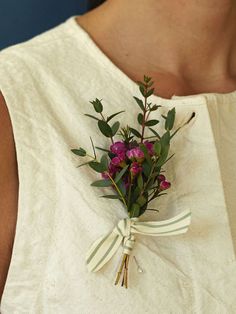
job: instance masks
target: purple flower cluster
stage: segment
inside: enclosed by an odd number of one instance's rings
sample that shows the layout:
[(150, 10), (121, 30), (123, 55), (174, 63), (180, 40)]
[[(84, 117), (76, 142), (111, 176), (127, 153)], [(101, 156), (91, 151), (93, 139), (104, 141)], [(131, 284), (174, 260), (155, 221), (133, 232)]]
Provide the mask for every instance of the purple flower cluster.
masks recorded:
[[(112, 155), (109, 165), (108, 169), (108, 173), (106, 172), (102, 173), (102, 177), (105, 179), (108, 179), (110, 175), (113, 179), (118, 172), (127, 165), (129, 165), (129, 169), (128, 173), (124, 176), (123, 181), (125, 184), (126, 188), (128, 187), (130, 182), (128, 178), (130, 174), (132, 180), (140, 173), (144, 170), (142, 164), (145, 159), (144, 153), (138, 145), (138, 143), (135, 147), (128, 145), (122, 141), (115, 141), (110, 147), (110, 152)], [(159, 175), (158, 180), (161, 191), (169, 188), (171, 184), (166, 179), (164, 175)], [(151, 158), (155, 154), (154, 152), (153, 143), (146, 140), (143, 144), (146, 146), (148, 154)]]

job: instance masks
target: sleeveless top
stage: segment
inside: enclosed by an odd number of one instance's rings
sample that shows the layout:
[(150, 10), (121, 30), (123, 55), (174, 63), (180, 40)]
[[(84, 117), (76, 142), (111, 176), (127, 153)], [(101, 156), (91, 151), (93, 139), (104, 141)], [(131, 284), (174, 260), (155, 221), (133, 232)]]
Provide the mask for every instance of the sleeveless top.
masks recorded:
[(138, 236), (133, 252), (144, 272), (138, 274), (135, 261), (131, 258), (129, 270), (130, 281), (128, 290), (114, 285), (115, 276), (122, 252), (121, 247), (107, 264), (97, 273), (88, 272), (85, 261), (85, 254), (95, 240), (111, 231), (120, 219), (127, 216), (118, 201), (99, 198), (102, 191), (89, 185), (99, 177), (87, 167), (77, 168), (81, 160), (69, 150), (80, 147), (91, 151), (89, 135), (100, 148), (109, 145), (109, 141), (99, 134), (96, 123), (83, 114), (92, 112), (90, 101), (101, 98), (107, 114), (127, 110), (120, 118), (122, 126), (128, 124), (138, 127), (136, 117), (139, 109), (132, 96), (141, 97), (138, 86), (109, 59), (88, 34), (76, 21), (73, 15), (64, 22), (24, 42), (3, 49), (0, 53), (0, 89), (6, 101), (12, 124), (16, 149), (19, 179), (18, 213), (15, 237), (10, 265), (1, 303), (1, 314), (30, 314), (153, 313), (236, 313), (236, 260), (235, 255), (236, 235), (236, 90), (228, 93), (204, 93), (186, 96), (173, 96), (170, 100), (153, 94), (149, 98), (150, 102), (163, 106), (157, 111), (152, 113), (153, 119), (171, 108), (176, 107), (176, 128), (183, 123), (195, 112), (195, 117), (173, 138), (172, 149), (175, 155), (166, 165), (165, 169), (172, 185), (167, 195), (154, 201), (153, 207), (159, 209), (159, 213), (147, 212), (143, 215), (143, 220), (160, 220), (169, 218), (190, 207), (192, 215), (190, 227), (186, 234), (166, 237)]

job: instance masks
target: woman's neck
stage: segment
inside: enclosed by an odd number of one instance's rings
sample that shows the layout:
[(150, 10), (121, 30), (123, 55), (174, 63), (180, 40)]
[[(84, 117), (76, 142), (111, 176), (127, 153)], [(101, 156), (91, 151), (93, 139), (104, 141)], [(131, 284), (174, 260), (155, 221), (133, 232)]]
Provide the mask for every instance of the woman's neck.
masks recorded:
[(211, 91), (226, 92), (236, 89), (236, 1), (224, 0), (181, 1), (151, 0), (144, 1), (140, 0), (108, 0), (98, 8), (87, 13), (81, 22), (98, 44), (111, 59), (115, 63), (134, 80), (140, 79), (144, 72), (158, 81), (157, 85), (165, 94), (166, 85), (170, 84), (173, 91), (176, 95), (180, 93), (185, 94)]

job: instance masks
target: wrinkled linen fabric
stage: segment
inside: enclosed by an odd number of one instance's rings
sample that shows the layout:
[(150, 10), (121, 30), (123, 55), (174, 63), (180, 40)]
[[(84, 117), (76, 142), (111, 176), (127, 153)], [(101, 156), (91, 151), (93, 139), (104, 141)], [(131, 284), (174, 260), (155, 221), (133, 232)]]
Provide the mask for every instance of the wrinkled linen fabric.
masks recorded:
[[(138, 86), (109, 59), (85, 30), (76, 23), (75, 16), (71, 16), (61, 24), (22, 43), (3, 49), (0, 53), (0, 89), (6, 101), (12, 124), (16, 148), (19, 178), (19, 196), (17, 224), (12, 256), (1, 304), (1, 314), (79, 314), (164, 313), (231, 314), (236, 313), (236, 261), (235, 256), (236, 234), (236, 90), (228, 93), (205, 93), (187, 96), (173, 96), (167, 99), (154, 95), (150, 96), (149, 101), (163, 106), (151, 116), (158, 118), (172, 108), (176, 107), (175, 129), (195, 114), (190, 122), (182, 128), (173, 139), (171, 150), (176, 155), (165, 165), (166, 177), (173, 183), (168, 194), (153, 201), (152, 208), (159, 208), (159, 213), (148, 211), (142, 217), (142, 221), (167, 219), (187, 208), (191, 209), (191, 224), (187, 233), (159, 238), (137, 235), (133, 254), (145, 272), (139, 274), (134, 259), (130, 260), (129, 289), (115, 286), (114, 282), (122, 251), (121, 246), (111, 260), (98, 272), (89, 274), (85, 261), (86, 252), (96, 239), (112, 230), (119, 220), (127, 216), (119, 201), (98, 198), (104, 192), (89, 185), (100, 176), (87, 167), (76, 168), (82, 160), (70, 151), (81, 146), (91, 152), (90, 135), (97, 146), (108, 147), (109, 140), (100, 135), (95, 121), (83, 115), (94, 111), (90, 102), (96, 98), (101, 99), (108, 115), (120, 110), (127, 110), (120, 117), (121, 124), (138, 127), (136, 116), (140, 110), (132, 96), (141, 97)], [(164, 126), (160, 123), (159, 130)]]

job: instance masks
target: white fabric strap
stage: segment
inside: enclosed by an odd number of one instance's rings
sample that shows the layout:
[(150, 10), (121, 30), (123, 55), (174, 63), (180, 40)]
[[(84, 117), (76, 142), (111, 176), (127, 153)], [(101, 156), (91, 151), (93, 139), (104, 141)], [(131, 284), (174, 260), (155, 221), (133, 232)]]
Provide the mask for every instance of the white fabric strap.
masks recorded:
[(125, 218), (119, 221), (117, 225), (113, 230), (113, 231), (105, 236), (102, 236), (95, 241), (87, 253), (86, 257), (86, 261), (87, 265), (89, 271), (95, 272), (102, 268), (111, 258), (115, 253), (122, 242), (123, 248), (123, 252), (127, 254), (131, 254), (135, 241), (135, 233), (152, 236), (162, 236), (175, 235), (187, 232), (189, 226), (191, 222), (191, 211), (187, 209), (178, 214), (170, 219), (159, 221), (153, 221), (141, 222), (137, 217), (131, 218)]

